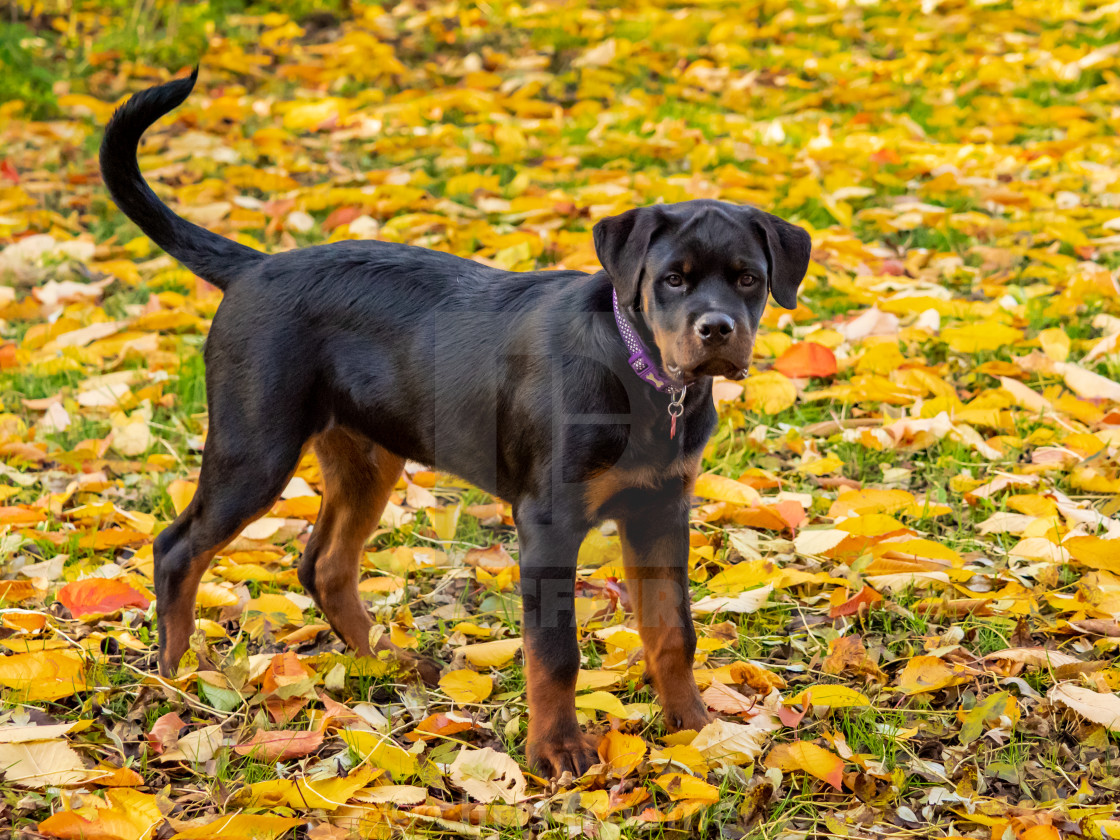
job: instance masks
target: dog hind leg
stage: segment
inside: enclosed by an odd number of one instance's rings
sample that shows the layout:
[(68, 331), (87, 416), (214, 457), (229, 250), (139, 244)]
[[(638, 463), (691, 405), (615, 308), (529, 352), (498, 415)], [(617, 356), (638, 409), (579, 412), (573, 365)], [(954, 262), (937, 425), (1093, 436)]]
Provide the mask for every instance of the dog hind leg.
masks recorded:
[[(368, 634), (373, 623), (360, 597), (358, 588), (362, 551), (366, 541), (379, 522), (391, 492), (404, 467), (404, 460), (361, 435), (340, 427), (331, 427), (313, 440), (324, 482), (323, 506), (299, 566), (299, 580), (313, 597), (337, 635), (360, 655), (372, 655)], [(438, 681), (438, 666), (399, 649), (384, 637), (377, 642), (377, 650), (391, 650), (429, 682)]]
[[(270, 438), (240, 435), (234, 441), (217, 426), (212, 426), (203, 460), (198, 487), (192, 501), (179, 517), (158, 536), (153, 547), (160, 671), (164, 675), (173, 675), (193, 633), (196, 596), (199, 583), (215, 554), (228, 543), (249, 523), (267, 511), (279, 496), (298, 464), (303, 442), (296, 435), (280, 440), (274, 432)], [(254, 447), (252, 441), (260, 441), (262, 446)]]

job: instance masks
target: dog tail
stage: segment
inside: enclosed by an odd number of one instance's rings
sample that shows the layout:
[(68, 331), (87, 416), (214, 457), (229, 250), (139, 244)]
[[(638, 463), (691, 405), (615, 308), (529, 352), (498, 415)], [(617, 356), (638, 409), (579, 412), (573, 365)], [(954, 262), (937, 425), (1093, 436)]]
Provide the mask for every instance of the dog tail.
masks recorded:
[(190, 76), (147, 89), (133, 96), (115, 112), (107, 126), (100, 150), (100, 166), (104, 182), (117, 206), (152, 240), (197, 275), (224, 290), (245, 268), (265, 258), (266, 254), (218, 235), (178, 216), (159, 199), (142, 177), (137, 160), (137, 149), (141, 136), (149, 126), (183, 102), (193, 89), (198, 73), (197, 65)]

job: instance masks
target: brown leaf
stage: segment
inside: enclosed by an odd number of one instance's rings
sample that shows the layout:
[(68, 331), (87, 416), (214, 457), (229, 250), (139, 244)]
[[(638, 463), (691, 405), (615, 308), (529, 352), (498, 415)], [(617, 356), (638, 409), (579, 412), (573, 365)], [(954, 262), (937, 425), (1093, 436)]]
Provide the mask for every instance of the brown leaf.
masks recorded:
[(863, 645), (860, 635), (854, 634), (830, 640), (828, 650), (828, 655), (821, 667), (824, 673), (834, 675), (850, 674), (864, 679), (883, 683), (887, 682), (887, 677), (879, 667), (870, 657)]

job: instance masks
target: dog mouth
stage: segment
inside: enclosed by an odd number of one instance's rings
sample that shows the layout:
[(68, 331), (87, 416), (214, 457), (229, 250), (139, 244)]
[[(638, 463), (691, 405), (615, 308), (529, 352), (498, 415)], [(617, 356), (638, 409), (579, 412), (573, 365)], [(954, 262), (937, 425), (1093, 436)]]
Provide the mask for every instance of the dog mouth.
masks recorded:
[(687, 386), (704, 377), (719, 376), (738, 381), (744, 379), (749, 373), (750, 359), (745, 364), (724, 358), (711, 358), (689, 367), (684, 367), (671, 364), (666, 365), (665, 372), (681, 386)]

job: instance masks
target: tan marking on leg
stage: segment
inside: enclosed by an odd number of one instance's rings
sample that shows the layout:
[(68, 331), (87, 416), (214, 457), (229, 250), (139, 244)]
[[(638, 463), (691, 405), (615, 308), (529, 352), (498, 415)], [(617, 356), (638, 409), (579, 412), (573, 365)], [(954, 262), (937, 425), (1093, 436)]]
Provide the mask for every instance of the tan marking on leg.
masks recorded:
[(687, 570), (687, 557), (675, 558), (669, 541), (655, 541), (652, 556), (639, 557), (628, 540), (624, 523), (619, 522), (628, 587), (643, 645), (647, 673), (661, 701), (667, 726), (672, 730), (701, 728), (712, 719), (699, 695), (692, 669), (695, 641), (690, 609)]
[(359, 595), (358, 586), (362, 553), (365, 543), (377, 524), (404, 466), (404, 459), (391, 453), (364, 437), (336, 426), (319, 435), (314, 442), (324, 482), (323, 505), (305, 556), (314, 560), (314, 587), (317, 602), (335, 631), (347, 645), (363, 655), (370, 655), (369, 633), (373, 623)]
[(578, 776), (597, 761), (595, 750), (596, 740), (582, 732), (575, 714), (575, 680), (561, 681), (551, 672), (545, 659), (534, 654), (530, 645), (525, 646), (525, 661), (529, 712), (528, 720), (527, 756), (531, 766), (548, 775), (557, 777), (567, 770)]

